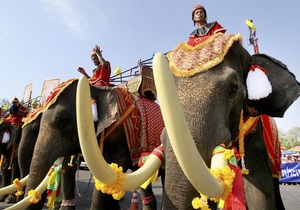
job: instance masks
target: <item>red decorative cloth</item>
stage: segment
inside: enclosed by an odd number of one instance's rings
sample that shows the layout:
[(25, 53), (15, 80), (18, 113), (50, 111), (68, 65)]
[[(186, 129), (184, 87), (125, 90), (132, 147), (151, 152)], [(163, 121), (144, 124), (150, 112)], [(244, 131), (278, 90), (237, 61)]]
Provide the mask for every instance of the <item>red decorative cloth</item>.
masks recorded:
[[(237, 165), (228, 164), (228, 165), (235, 173), (235, 177), (232, 184), (233, 185), (232, 190), (232, 191), (228, 196), (224, 204), (224, 210), (233, 210), (231, 209), (238, 210), (246, 210), (246, 201), (244, 189), (244, 182), (241, 170), (241, 168)], [(231, 148), (234, 150), (234, 154), (237, 160), (240, 160), (241, 156), (238, 152), (238, 151), (235, 147)]]
[(23, 127), (24, 127), (28, 124), (34, 120), (42, 113), (43, 113), (43, 107), (39, 107), (34, 110), (28, 113), (24, 122)]
[(272, 173), (273, 177), (278, 178), (282, 177), (281, 176), (281, 167), (280, 169), (281, 161), (281, 151), (280, 142), (278, 136), (278, 130), (275, 122), (273, 118), (272, 118), (267, 115), (264, 114), (259, 116), (262, 122), (264, 139), (268, 153), (270, 161)]
[(75, 78), (71, 79), (70, 79), (64, 82), (63, 82), (53, 89), (50, 93), (46, 100), (46, 104), (44, 106), (44, 111), (42, 112), (45, 112), (51, 105), (55, 103), (59, 95), (63, 92), (65, 88), (72, 84), (73, 82), (79, 80)]
[(121, 116), (133, 105), (134, 109), (131, 113), (125, 120), (123, 125), (124, 125), (125, 132), (128, 146), (130, 151), (131, 158), (133, 162), (133, 163), (137, 163), (139, 159), (140, 155), (141, 135), (141, 116), (140, 112), (138, 108), (138, 105), (133, 95), (127, 89), (123, 88), (115, 88), (116, 95), (117, 95), (120, 114)]
[(145, 97), (138, 97), (138, 101), (140, 109), (142, 122), (142, 130), (141, 153), (145, 152), (150, 151), (157, 147), (161, 144), (160, 137), (161, 133), (164, 128), (164, 124), (160, 108), (158, 104), (157, 103), (150, 100)]
[(38, 108), (32, 112), (28, 114), (27, 118), (24, 123), (23, 127), (25, 126), (31, 122), (35, 119), (42, 113), (46, 111), (49, 107), (55, 103), (59, 95), (63, 92), (65, 88), (72, 84), (73, 82), (79, 80), (75, 78), (74, 78), (63, 82), (53, 89), (50, 93), (46, 100), (46, 105), (45, 103), (43, 107)]
[(270, 117), (267, 115), (263, 114), (258, 117), (245, 117), (244, 122), (245, 136), (256, 126), (260, 118), (262, 124), (263, 130), (263, 135), (267, 150), (271, 166), (271, 169), (273, 177), (279, 178), (281, 175), (281, 171), (280, 167), (281, 163), (281, 153), (280, 144), (278, 136), (278, 131), (274, 119)]
[[(123, 123), (125, 130), (127, 141), (131, 156), (131, 158), (134, 164), (138, 163), (140, 157), (147, 154), (157, 147), (161, 144), (160, 135), (164, 127), (162, 116), (159, 105), (157, 103), (150, 100), (142, 96), (137, 98), (125, 88), (113, 88), (115, 89), (118, 100), (119, 109), (121, 117), (126, 114), (127, 111), (133, 106), (134, 108), (125, 120), (120, 120), (115, 123)], [(112, 127), (119, 127), (113, 124)]]

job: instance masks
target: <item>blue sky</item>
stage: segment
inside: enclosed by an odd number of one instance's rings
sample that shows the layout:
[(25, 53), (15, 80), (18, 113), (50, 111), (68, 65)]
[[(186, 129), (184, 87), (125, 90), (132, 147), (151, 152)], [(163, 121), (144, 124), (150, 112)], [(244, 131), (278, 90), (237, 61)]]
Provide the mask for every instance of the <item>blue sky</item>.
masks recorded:
[[(299, 0), (290, 0), (286, 2), (279, 0), (266, 1), (256, 0), (249, 1), (237, 0), (226, 1), (222, 0), (184, 1), (174, 0), (170, 1), (156, 0), (147, 1), (142, 0), (32, 0), (0, 0), (0, 67), (1, 71), (0, 98), (6, 98), (10, 100), (15, 96), (22, 99), (25, 86), (32, 83), (33, 87), (32, 96), (35, 97), (41, 94), (43, 80), (58, 78), (62, 81), (82, 76), (76, 69), (82, 65), (90, 75), (94, 65), (90, 59), (90, 52), (95, 44), (99, 44), (103, 52), (103, 56), (110, 61), (113, 70), (119, 66), (125, 70), (137, 65), (138, 59), (145, 60), (152, 56), (153, 52), (167, 52), (181, 42), (187, 40), (188, 35), (194, 28), (191, 18), (191, 11), (194, 5), (199, 4), (204, 5), (208, 13), (208, 22), (216, 20), (232, 34), (241, 33), (244, 39), (244, 47), (253, 55), (253, 47), (248, 45), (248, 28), (245, 24), (245, 19), (253, 19), (256, 28), (260, 51), (281, 60), (296, 76), (299, 82), (300, 78), (299, 48), (300, 31), (299, 26), (300, 15), (299, 11), (300, 5)], [(279, 128), (286, 130), (300, 125), (300, 98), (288, 110), (283, 119), (276, 119)]]

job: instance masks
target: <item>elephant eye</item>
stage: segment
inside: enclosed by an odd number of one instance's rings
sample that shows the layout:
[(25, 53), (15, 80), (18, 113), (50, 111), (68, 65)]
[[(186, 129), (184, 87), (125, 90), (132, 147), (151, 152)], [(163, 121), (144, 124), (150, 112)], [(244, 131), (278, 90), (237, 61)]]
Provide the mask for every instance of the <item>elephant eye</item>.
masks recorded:
[(234, 83), (230, 85), (228, 93), (228, 97), (231, 98), (235, 97), (237, 95), (239, 87), (238, 84)]

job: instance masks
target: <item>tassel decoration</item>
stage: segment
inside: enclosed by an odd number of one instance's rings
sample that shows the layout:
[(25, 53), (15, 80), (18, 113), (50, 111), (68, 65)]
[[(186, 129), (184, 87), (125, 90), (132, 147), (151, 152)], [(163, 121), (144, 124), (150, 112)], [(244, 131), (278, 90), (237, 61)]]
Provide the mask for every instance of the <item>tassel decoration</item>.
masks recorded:
[(267, 74), (267, 70), (257, 65), (252, 65), (248, 74), (246, 81), (248, 95), (248, 99), (253, 100), (259, 100), (259, 99), (267, 97), (272, 91), (272, 87), (268, 78), (266, 74)]

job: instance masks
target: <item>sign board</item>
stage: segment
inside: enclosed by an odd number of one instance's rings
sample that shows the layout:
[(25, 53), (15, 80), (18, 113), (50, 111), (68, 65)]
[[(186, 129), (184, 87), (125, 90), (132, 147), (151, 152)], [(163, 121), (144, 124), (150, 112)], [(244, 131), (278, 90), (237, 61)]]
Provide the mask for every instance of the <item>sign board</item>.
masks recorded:
[(32, 92), (32, 88), (33, 84), (32, 83), (26, 86), (25, 87), (24, 92), (23, 99), (22, 99), (24, 103), (26, 103), (30, 101)]
[(60, 81), (60, 79), (49, 79), (51, 80), (46, 80), (44, 81), (42, 90), (40, 100), (40, 104), (43, 105), (46, 103), (46, 100), (52, 90), (59, 85)]

